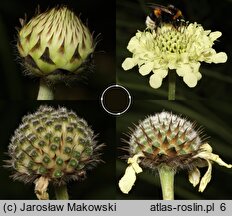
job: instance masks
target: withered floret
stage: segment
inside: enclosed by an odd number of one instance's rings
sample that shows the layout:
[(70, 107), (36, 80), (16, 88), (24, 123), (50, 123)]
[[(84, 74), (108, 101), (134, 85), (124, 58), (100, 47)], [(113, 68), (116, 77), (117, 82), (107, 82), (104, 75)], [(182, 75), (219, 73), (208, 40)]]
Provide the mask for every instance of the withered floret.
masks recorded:
[(58, 6), (42, 13), (38, 12), (28, 23), (26, 20), (21, 19), (22, 28), (18, 30), (18, 35), (17, 48), (20, 55), (27, 70), (28, 74), (39, 77), (43, 77), (43, 79), (53, 82), (69, 80), (78, 76), (80, 72), (82, 72), (84, 67), (90, 67), (90, 60), (95, 47), (93, 37), (89, 30), (73, 12), (65, 6)]

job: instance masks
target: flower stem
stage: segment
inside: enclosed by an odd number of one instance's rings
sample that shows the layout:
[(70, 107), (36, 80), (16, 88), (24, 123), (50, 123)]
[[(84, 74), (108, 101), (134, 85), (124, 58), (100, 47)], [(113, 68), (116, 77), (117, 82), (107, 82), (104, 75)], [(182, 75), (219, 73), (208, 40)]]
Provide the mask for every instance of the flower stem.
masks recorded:
[(47, 84), (41, 77), (40, 81), (40, 85), (38, 95), (37, 100), (52, 100), (54, 99), (53, 88), (52, 90), (51, 86), (47, 85)]
[(65, 185), (61, 185), (63, 186), (59, 186), (55, 187), (55, 195), (57, 200), (68, 200), (69, 198), (69, 196), (67, 190), (67, 186)]
[(174, 71), (170, 70), (169, 69), (169, 73), (168, 77), (169, 75), (169, 79), (168, 94), (168, 100), (175, 100), (175, 96), (176, 84), (176, 73)]
[(174, 177), (175, 173), (173, 169), (171, 167), (164, 165), (160, 167), (158, 171), (159, 171), (159, 173), (161, 185), (163, 197), (163, 200), (174, 200)]

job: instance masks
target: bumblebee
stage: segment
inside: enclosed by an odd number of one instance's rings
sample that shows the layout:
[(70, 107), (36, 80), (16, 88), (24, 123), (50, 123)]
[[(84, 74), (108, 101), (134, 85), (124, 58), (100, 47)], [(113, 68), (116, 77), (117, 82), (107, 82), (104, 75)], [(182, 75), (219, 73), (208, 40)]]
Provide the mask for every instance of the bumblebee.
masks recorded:
[(177, 26), (184, 22), (184, 18), (182, 14), (181, 10), (172, 5), (165, 6), (156, 4), (153, 4), (149, 5), (152, 10), (152, 12), (147, 16), (146, 20), (146, 24), (147, 28), (153, 30), (160, 26), (163, 23), (169, 23), (173, 25), (173, 26)]

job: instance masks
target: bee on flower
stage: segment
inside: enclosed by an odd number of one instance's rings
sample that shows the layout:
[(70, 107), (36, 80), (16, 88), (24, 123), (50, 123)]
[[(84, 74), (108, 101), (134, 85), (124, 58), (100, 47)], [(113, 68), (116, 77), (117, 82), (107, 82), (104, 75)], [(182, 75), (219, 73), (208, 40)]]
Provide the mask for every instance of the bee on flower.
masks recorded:
[(202, 62), (211, 63), (223, 63), (227, 61), (227, 54), (224, 52), (219, 52), (217, 53), (213, 47), (214, 43), (222, 34), (220, 31), (205, 30), (201, 25), (195, 22), (191, 23), (185, 20), (181, 11), (173, 5), (168, 5), (167, 7), (159, 5), (151, 5), (152, 11), (146, 18), (146, 29), (142, 31), (138, 30), (136, 34), (130, 40), (128, 44), (127, 49), (131, 52), (132, 56), (125, 59), (122, 64), (122, 69), (127, 70), (134, 68), (133, 67), (138, 66), (140, 75), (144, 76), (152, 73), (150, 77), (149, 83), (151, 87), (156, 89), (161, 87), (164, 78), (170, 73), (174, 73), (183, 78), (184, 83), (191, 88), (195, 87), (202, 76), (200, 72), (200, 66)]

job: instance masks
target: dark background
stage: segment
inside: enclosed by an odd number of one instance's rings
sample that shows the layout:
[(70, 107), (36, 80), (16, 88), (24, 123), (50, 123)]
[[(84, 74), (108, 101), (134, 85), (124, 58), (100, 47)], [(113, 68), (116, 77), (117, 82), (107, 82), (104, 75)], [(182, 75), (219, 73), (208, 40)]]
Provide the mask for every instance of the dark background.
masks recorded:
[[(73, 110), (79, 117), (84, 118), (91, 127), (95, 134), (98, 134), (97, 140), (99, 144), (104, 143), (105, 147), (101, 150), (103, 154), (101, 158), (104, 160), (104, 163), (100, 163), (97, 167), (87, 173), (87, 178), (82, 182), (72, 182), (68, 184), (68, 190), (70, 198), (78, 200), (83, 199), (115, 199), (115, 139), (115, 118), (110, 116), (103, 110), (98, 101), (59, 102), (53, 101), (44, 103), (34, 102), (27, 102), (0, 102), (0, 117), (1, 121), (0, 128), (0, 177), (0, 199), (37, 199), (34, 193), (34, 184), (29, 184), (25, 185), (24, 183), (17, 181), (14, 182), (9, 176), (12, 174), (11, 170), (2, 167), (4, 163), (3, 160), (9, 159), (6, 153), (8, 150), (8, 145), (11, 138), (21, 122), (22, 117), (30, 113), (34, 113), (38, 108), (42, 104), (50, 105), (54, 107), (63, 106), (70, 110)], [(55, 199), (51, 194), (50, 199)], [(50, 191), (52, 194), (52, 187), (50, 187)]]
[[(128, 140), (130, 139), (122, 133), (129, 133), (128, 127), (135, 128), (133, 124), (138, 124), (139, 120), (143, 121), (146, 117), (155, 113), (162, 112), (163, 110), (187, 117), (188, 120), (192, 122), (196, 122), (198, 127), (203, 125), (204, 134), (208, 136), (207, 142), (213, 147), (213, 153), (218, 154), (226, 163), (231, 164), (232, 162), (232, 132), (232, 103), (213, 100), (202, 100), (198, 101), (190, 100), (175, 102), (160, 100), (135, 100), (131, 108), (128, 112), (117, 119), (117, 131), (118, 157), (123, 156), (128, 153), (119, 149), (128, 145), (120, 140), (122, 138)], [(175, 189), (175, 199), (186, 199), (190, 200), (209, 199), (232, 199), (232, 189), (231, 185), (232, 173), (232, 169), (222, 167), (215, 163), (214, 162), (212, 172), (212, 178), (210, 182), (203, 193), (198, 192), (198, 187), (194, 188), (188, 179), (188, 175), (186, 171), (181, 171), (175, 175), (175, 181), (174, 185)], [(138, 175), (134, 186), (128, 195), (123, 194), (117, 186), (117, 199), (162, 199), (162, 195), (161, 190), (158, 173), (156, 173), (144, 168), (144, 172)], [(118, 158), (116, 167), (117, 177), (118, 181), (122, 177), (128, 164), (123, 160)], [(201, 176), (203, 176), (207, 169), (205, 168), (200, 168)]]
[(168, 77), (165, 78), (162, 85), (159, 89), (154, 89), (149, 86), (149, 78), (151, 74), (143, 77), (138, 71), (138, 67), (136, 65), (132, 70), (124, 71), (121, 66), (122, 63), (126, 57), (131, 57), (131, 53), (126, 48), (131, 37), (134, 36), (137, 30), (143, 30), (146, 28), (145, 23), (146, 16), (150, 13), (147, 3), (153, 3), (165, 5), (172, 4), (174, 5), (182, 11), (185, 18), (187, 20), (201, 24), (205, 30), (218, 31), (222, 32), (222, 36), (215, 42), (214, 49), (218, 52), (226, 52), (228, 56), (227, 62), (222, 64), (212, 64), (202, 63), (200, 69), (202, 77), (195, 88), (190, 88), (183, 82), (182, 78), (177, 76), (176, 86), (176, 98), (179, 99), (231, 99), (232, 85), (232, 75), (231, 71), (232, 65), (232, 45), (231, 34), (232, 24), (231, 20), (232, 2), (231, 0), (196, 0), (192, 1), (188, 0), (134, 0), (117, 0), (116, 29), (116, 35), (117, 77), (117, 83), (127, 87), (136, 99), (167, 99)]
[[(223, 64), (202, 64), (200, 70), (203, 76), (195, 88), (191, 89), (177, 76), (177, 98), (186, 100), (174, 102), (166, 101), (150, 101), (154, 99), (167, 99), (167, 78), (160, 89), (156, 90), (150, 87), (148, 82), (149, 78), (141, 76), (136, 68), (129, 71), (123, 71), (121, 65), (124, 59), (131, 54), (125, 49), (130, 39), (138, 29), (145, 29), (144, 23), (148, 10), (145, 3), (153, 1), (135, 0), (116, 0), (116, 10), (114, 1), (98, 0), (92, 1), (80, 0), (60, 1), (25, 1), (10, 0), (1, 2), (0, 9), (0, 121), (0, 199), (36, 199), (34, 192), (34, 185), (29, 186), (19, 182), (13, 182), (9, 177), (10, 171), (2, 168), (3, 160), (9, 158), (5, 154), (11, 137), (21, 121), (22, 117), (29, 112), (34, 113), (41, 103), (50, 104), (56, 107), (60, 105), (73, 110), (81, 117), (85, 118), (94, 131), (99, 134), (99, 143), (106, 143), (103, 156), (105, 164), (101, 164), (95, 169), (88, 173), (88, 177), (83, 183), (75, 182), (68, 185), (70, 199), (161, 199), (161, 190), (157, 174), (146, 171), (139, 176), (135, 185), (129, 195), (123, 195), (119, 190), (117, 184), (126, 169), (126, 162), (118, 158), (115, 171), (116, 148), (124, 145), (120, 140), (133, 124), (156, 112), (160, 112), (164, 109), (176, 113), (181, 113), (205, 128), (205, 133), (210, 137), (209, 142), (215, 153), (220, 155), (225, 162), (232, 163), (232, 115), (231, 94), (232, 90), (231, 59), (232, 42), (231, 37), (232, 24), (231, 20), (232, 0), (193, 0), (154, 1), (164, 5), (171, 3), (182, 10), (187, 20), (194, 21), (202, 24), (204, 28), (222, 32), (222, 36), (214, 47), (218, 52), (223, 51), (228, 54), (228, 61)], [(77, 15), (82, 14), (81, 18), (84, 23), (88, 18), (88, 24), (90, 31), (95, 31), (95, 35), (101, 32), (101, 40), (96, 49), (95, 58), (96, 70), (90, 77), (87, 84), (79, 83), (74, 83), (71, 87), (67, 87), (62, 84), (57, 85), (55, 98), (61, 100), (80, 100), (82, 101), (37, 102), (32, 100), (36, 98), (39, 84), (38, 80), (23, 76), (22, 69), (17, 61), (16, 50), (15, 46), (17, 33), (14, 27), (19, 25), (18, 19), (27, 13), (28, 18), (32, 17), (39, 3), (42, 11), (62, 3), (67, 5), (75, 11)], [(231, 179), (232, 175), (231, 170), (215, 164), (211, 181), (203, 193), (198, 193), (197, 188), (193, 188), (189, 182), (185, 172), (177, 173), (175, 180), (175, 199), (232, 199)], [(125, 87), (130, 91), (132, 98), (132, 104), (129, 111), (116, 119), (104, 112), (98, 100), (88, 100), (92, 99), (99, 99), (101, 94), (106, 87), (115, 82), (115, 63), (117, 72), (117, 83)], [(116, 12), (116, 58), (115, 55), (115, 10)], [(117, 156), (121, 156), (126, 153), (118, 150)], [(116, 102), (120, 103), (120, 98), (113, 98)], [(117, 129), (115, 132), (115, 121), (117, 121)]]
[(68, 87), (63, 84), (59, 84), (55, 86), (55, 99), (63, 99), (67, 100), (78, 99), (97, 99), (99, 94), (110, 84), (115, 82), (115, 2), (111, 1), (97, 0), (93, 1), (79, 0), (65, 0), (47, 1), (39, 0), (35, 1), (27, 0), (9, 0), (7, 1), (3, 0), (0, 5), (0, 78), (1, 82), (0, 89), (0, 99), (35, 99), (37, 96), (39, 84), (39, 80), (36, 78), (32, 78), (23, 76), (23, 69), (20, 65), (17, 59), (16, 44), (17, 35), (16, 26), (20, 27), (19, 18), (24, 18), (24, 14), (26, 13), (29, 20), (33, 16), (38, 5), (40, 5), (41, 11), (44, 11), (57, 5), (66, 5), (74, 11), (78, 17), (81, 13), (81, 20), (86, 24), (88, 20), (89, 31), (94, 33), (95, 37), (100, 33), (100, 40), (95, 51), (95, 68), (94, 73), (90, 75), (87, 83), (79, 82), (73, 83)]

